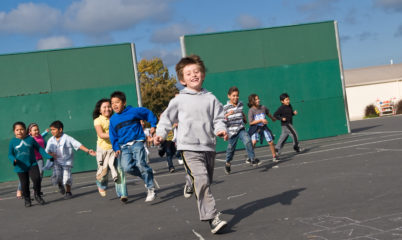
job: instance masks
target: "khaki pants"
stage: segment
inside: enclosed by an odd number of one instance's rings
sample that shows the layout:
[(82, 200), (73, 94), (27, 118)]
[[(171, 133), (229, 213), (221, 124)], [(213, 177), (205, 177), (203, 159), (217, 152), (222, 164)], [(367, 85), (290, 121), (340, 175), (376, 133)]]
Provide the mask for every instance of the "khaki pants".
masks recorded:
[(202, 221), (213, 219), (216, 215), (217, 211), (215, 207), (215, 200), (211, 193), (210, 186), (212, 182), (213, 176), (214, 167), (216, 152), (201, 152), (189, 151), (183, 150), (183, 158), (185, 166), (187, 172), (186, 179), (186, 186), (192, 186), (197, 199), (197, 203), (200, 219)]
[(115, 155), (114, 151), (112, 149), (108, 150), (104, 150), (98, 146), (97, 149), (96, 153), (96, 157), (98, 168), (96, 175), (96, 177), (98, 180), (103, 178), (104, 177), (108, 174), (108, 169), (110, 169), (111, 175), (114, 180), (118, 178), (118, 174), (116, 168), (114, 167)]

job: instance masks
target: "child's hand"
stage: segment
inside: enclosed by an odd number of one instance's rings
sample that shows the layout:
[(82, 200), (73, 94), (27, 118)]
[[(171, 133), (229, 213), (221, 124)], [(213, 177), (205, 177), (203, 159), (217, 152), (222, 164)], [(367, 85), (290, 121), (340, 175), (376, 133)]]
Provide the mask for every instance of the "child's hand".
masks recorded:
[(261, 122), (264, 124), (268, 124), (268, 121), (265, 119), (261, 119)]
[(121, 153), (121, 150), (117, 150), (115, 153), (115, 158), (118, 158)]
[(228, 135), (226, 131), (223, 130), (216, 133), (218, 134), (215, 134), (219, 137), (223, 138), (225, 142), (226, 141), (228, 140)]
[(90, 154), (90, 155), (95, 157), (96, 156), (96, 152), (94, 150), (90, 149), (89, 148), (88, 154)]
[(151, 137), (154, 135), (155, 131), (155, 127), (151, 127), (150, 129), (150, 133), (149, 131)]
[(156, 146), (159, 145), (160, 145), (163, 140), (163, 138), (159, 136), (154, 136), (153, 141), (155, 146), (156, 144)]
[(296, 110), (292, 113), (295, 115), (297, 115), (298, 112)]
[(287, 118), (282, 118), (282, 122), (283, 120), (285, 123), (286, 119)]
[(47, 153), (55, 159), (56, 158), (56, 154), (52, 152), (49, 152)]

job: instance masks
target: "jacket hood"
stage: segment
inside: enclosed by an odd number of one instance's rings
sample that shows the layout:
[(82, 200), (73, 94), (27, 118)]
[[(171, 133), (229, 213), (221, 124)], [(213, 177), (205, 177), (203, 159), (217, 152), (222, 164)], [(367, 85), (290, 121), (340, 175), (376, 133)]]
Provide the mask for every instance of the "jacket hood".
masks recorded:
[(202, 88), (200, 92), (195, 91), (190, 89), (186, 87), (187, 88), (182, 89), (180, 92), (180, 94), (184, 94), (197, 95), (201, 95), (210, 93), (210, 92), (203, 88)]

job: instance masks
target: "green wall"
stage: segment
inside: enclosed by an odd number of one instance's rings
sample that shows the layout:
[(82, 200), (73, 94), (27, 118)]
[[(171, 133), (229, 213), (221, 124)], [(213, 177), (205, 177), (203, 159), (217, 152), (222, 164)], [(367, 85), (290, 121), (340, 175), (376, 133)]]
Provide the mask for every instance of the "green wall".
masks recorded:
[[(298, 133), (300, 140), (305, 140), (339, 135), (348, 133), (348, 128), (339, 61), (340, 57), (338, 53), (335, 23), (332, 21), (326, 22), (262, 29), (206, 34), (184, 36), (183, 41), (186, 55), (195, 54), (200, 55), (206, 65), (207, 71), (204, 87), (215, 94), (222, 103), (226, 105), (228, 89), (232, 86), (237, 86), (240, 91), (240, 100), (247, 104), (249, 94), (256, 93), (260, 97), (262, 105), (266, 106), (272, 113), (280, 106), (279, 95), (286, 91), (290, 96), (292, 107), (300, 113), (294, 117), (294, 125)], [(273, 122), (269, 119), (269, 125), (278, 140), (281, 130), (280, 121)], [(220, 140), (218, 142), (217, 151), (224, 151), (227, 144)], [(245, 106), (246, 116), (249, 108)], [(244, 147), (240, 144), (239, 148)]]
[[(113, 91), (120, 90), (127, 94), (127, 103), (137, 107), (137, 99), (131, 47), (129, 43), (122, 44), (37, 52), (14, 54), (0, 55), (0, 110), (3, 119), (0, 124), (0, 132), (4, 133), (0, 136), (0, 182), (18, 179), (7, 156), (9, 141), (13, 137), (12, 124), (17, 121), (22, 121), (28, 124), (32, 122), (38, 123), (41, 131), (45, 130), (53, 120), (59, 120), (63, 122), (65, 132), (79, 141), (88, 148), (96, 149), (96, 134), (93, 127), (92, 112), (97, 101), (102, 98), (108, 98)], [(73, 172), (87, 171), (96, 169), (96, 158), (87, 155), (81, 151), (77, 151), (75, 157)]]

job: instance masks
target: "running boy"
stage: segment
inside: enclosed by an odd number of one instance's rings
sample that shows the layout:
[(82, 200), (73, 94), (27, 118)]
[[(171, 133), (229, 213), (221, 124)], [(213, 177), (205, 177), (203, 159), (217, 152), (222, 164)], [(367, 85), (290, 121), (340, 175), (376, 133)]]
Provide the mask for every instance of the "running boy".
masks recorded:
[(224, 120), (223, 108), (221, 104), (213, 94), (202, 88), (202, 86), (205, 76), (205, 66), (199, 56), (191, 55), (192, 56), (182, 58), (176, 66), (176, 71), (179, 81), (185, 88), (179, 92), (181, 93), (171, 100), (168, 107), (162, 114), (154, 139), (156, 145), (161, 143), (166, 137), (168, 133), (172, 128), (173, 124), (178, 122), (177, 137), (177, 150), (183, 150), (182, 154), (187, 173), (186, 178), (186, 184), (184, 188), (184, 194), (186, 198), (190, 198), (194, 190), (196, 195), (200, 220), (209, 222), (212, 233), (216, 233), (228, 224), (219, 218), (220, 214), (215, 207), (215, 201), (210, 189), (210, 184), (212, 183), (216, 151), (216, 136), (222, 137), (227, 140), (227, 132)]
[(46, 150), (49, 154), (54, 156), (54, 166), (52, 178), (53, 185), (58, 185), (60, 194), (65, 195), (63, 199), (71, 199), (72, 197), (71, 189), (72, 183), (72, 177), (71, 170), (73, 166), (74, 156), (74, 151), (79, 149), (95, 157), (96, 153), (94, 150), (86, 148), (86, 147), (76, 140), (63, 132), (64, 126), (61, 121), (57, 120), (50, 124), (50, 129), (52, 136), (47, 143)]
[(119, 164), (123, 169), (123, 171), (135, 176), (139, 176), (144, 180), (147, 190), (147, 196), (145, 202), (150, 202), (154, 200), (156, 196), (154, 178), (152, 168), (146, 163), (146, 153), (144, 148), (145, 136), (144, 131), (141, 125), (141, 120), (145, 120), (151, 124), (150, 135), (152, 136), (155, 131), (157, 120), (156, 116), (149, 109), (142, 107), (138, 107), (126, 106), (126, 95), (122, 92), (116, 91), (111, 94), (112, 109), (115, 112), (110, 119), (109, 135), (115, 155), (121, 163)]
[(299, 145), (297, 133), (293, 126), (293, 115), (297, 115), (297, 111), (293, 109), (290, 103), (290, 99), (288, 93), (284, 93), (280, 95), (280, 100), (282, 104), (277, 110), (274, 114), (274, 117), (281, 120), (281, 124), (282, 130), (280, 137), (276, 145), (275, 149), (278, 154), (279, 154), (279, 152), (283, 147), (289, 135), (291, 135), (291, 136), (293, 140), (293, 146), (294, 150), (298, 153), (300, 153), (302, 149), (301, 149)]
[(224, 111), (226, 123), (228, 129), (228, 133), (229, 137), (228, 144), (226, 152), (226, 156), (225, 173), (230, 175), (231, 169), (231, 163), (230, 163), (233, 158), (236, 148), (237, 142), (240, 137), (246, 149), (248, 155), (248, 159), (252, 162), (254, 162), (255, 156), (254, 151), (250, 137), (248, 133), (246, 132), (244, 124), (247, 123), (246, 117), (243, 111), (243, 103), (239, 99), (239, 91), (237, 87), (234, 86), (229, 89), (228, 93), (228, 97), (229, 101), (227, 103), (224, 107)]

